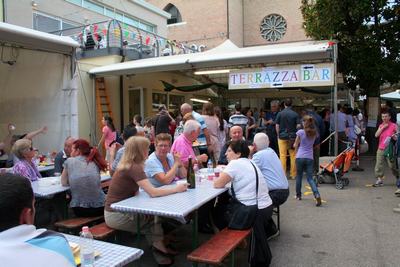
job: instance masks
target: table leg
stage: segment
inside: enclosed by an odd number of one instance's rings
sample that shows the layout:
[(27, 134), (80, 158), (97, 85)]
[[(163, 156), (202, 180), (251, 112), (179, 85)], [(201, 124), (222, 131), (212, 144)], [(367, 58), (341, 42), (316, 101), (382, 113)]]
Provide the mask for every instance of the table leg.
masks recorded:
[(140, 214), (137, 214), (136, 218), (137, 218), (136, 232), (137, 238), (136, 236), (137, 241), (137, 245), (139, 248), (140, 244), (141, 233), (140, 230), (141, 232), (140, 223)]
[[(192, 228), (192, 246), (193, 250), (197, 248), (198, 246), (198, 212), (196, 209), (194, 212)], [(197, 267), (198, 265), (198, 263), (197, 262), (193, 262), (192, 266)]]

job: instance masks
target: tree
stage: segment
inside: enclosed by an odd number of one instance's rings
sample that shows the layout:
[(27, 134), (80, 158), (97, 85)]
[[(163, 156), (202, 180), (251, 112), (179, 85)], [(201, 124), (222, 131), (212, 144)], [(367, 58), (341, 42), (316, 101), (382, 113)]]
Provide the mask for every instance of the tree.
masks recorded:
[(317, 40), (338, 40), (338, 70), (344, 75), (347, 86), (354, 89), (358, 84), (367, 96), (376, 97), (380, 95), (380, 86), (386, 83), (394, 84), (400, 82), (400, 0), (306, 0), (302, 0), (301, 10), (303, 15), (305, 32), (308, 36)]

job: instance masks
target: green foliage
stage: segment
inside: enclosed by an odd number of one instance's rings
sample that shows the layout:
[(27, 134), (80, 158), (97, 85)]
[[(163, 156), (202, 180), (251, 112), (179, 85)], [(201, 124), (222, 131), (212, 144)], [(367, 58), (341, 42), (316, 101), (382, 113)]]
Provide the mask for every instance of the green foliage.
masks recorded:
[(400, 0), (302, 0), (301, 10), (303, 15), (306, 34), (310, 37), (317, 40), (338, 40), (338, 69), (345, 75), (345, 81), (350, 88), (355, 88), (358, 84), (368, 96), (379, 96), (379, 86), (385, 83), (398, 83), (400, 79)]

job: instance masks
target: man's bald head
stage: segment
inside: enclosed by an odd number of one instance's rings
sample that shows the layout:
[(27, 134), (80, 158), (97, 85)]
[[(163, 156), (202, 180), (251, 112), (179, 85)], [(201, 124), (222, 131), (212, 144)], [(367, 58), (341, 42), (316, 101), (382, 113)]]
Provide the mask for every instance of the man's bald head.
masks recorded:
[(188, 113), (192, 112), (192, 107), (191, 105), (187, 103), (183, 103), (180, 108), (181, 112), (183, 116)]
[(241, 127), (239, 126), (235, 126), (231, 127), (229, 132), (230, 138), (234, 141), (242, 140), (243, 136), (243, 131)]

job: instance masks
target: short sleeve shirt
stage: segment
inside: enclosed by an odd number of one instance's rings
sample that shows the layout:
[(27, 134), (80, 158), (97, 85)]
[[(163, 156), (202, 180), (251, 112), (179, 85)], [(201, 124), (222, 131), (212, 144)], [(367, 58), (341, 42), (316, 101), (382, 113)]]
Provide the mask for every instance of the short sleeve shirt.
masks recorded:
[(194, 111), (192, 111), (192, 115), (194, 119), (198, 122), (199, 122), (200, 126), (200, 133), (197, 139), (200, 144), (206, 143), (206, 138), (204, 134), (204, 129), (208, 128), (207, 127), (207, 125), (203, 117), (198, 113)]
[[(384, 130), (382, 132), (379, 137), (379, 143), (378, 148), (382, 150), (386, 149), (385, 140), (390, 137), (397, 132), (397, 127), (395, 123), (391, 122), (390, 121), (388, 127)], [(381, 128), (383, 124), (382, 124), (378, 127)]]
[(125, 150), (125, 147), (121, 147), (117, 152), (114, 160), (111, 167), (112, 171), (115, 171), (122, 157)]
[(105, 206), (105, 210), (109, 211), (113, 211), (110, 206), (112, 204), (128, 198), (132, 197), (136, 195), (139, 189), (139, 185), (136, 183), (147, 178), (144, 171), (143, 166), (134, 163), (129, 169), (117, 169), (112, 178), (108, 193), (106, 199)]
[(280, 112), (278, 114), (275, 121), (279, 126), (279, 138), (282, 139), (287, 139), (287, 136), (283, 137), (284, 135), (282, 134), (286, 133), (290, 135), (295, 133), (297, 124), (300, 123), (299, 115), (294, 111), (290, 108), (288, 108), (290, 107), (286, 108)]
[[(164, 184), (157, 180), (155, 176), (160, 173), (166, 173), (170, 170), (165, 170), (161, 162), (156, 155), (154, 151), (148, 158), (145, 163), (145, 171), (146, 175), (151, 183), (154, 185), (152, 186), (159, 187), (164, 185)], [(171, 168), (173, 167), (174, 161), (173, 155), (169, 153), (168, 155), (167, 153), (167, 161), (170, 169)]]
[(300, 139), (300, 143), (296, 156), (296, 158), (302, 158), (313, 159), (313, 147), (316, 136), (312, 137), (307, 137), (305, 132), (302, 128), (301, 130), (298, 130), (296, 134)]
[(196, 156), (192, 147), (192, 142), (186, 138), (185, 134), (181, 134), (174, 142), (171, 148), (171, 153), (175, 152), (179, 152), (181, 156), (181, 160), (183, 163), (187, 163), (190, 155), (193, 159), (196, 157)]
[(68, 174), (68, 180), (70, 187), (72, 198), (70, 205), (72, 207), (93, 208), (104, 207), (105, 195), (101, 187), (101, 180), (100, 171), (96, 164), (92, 160), (91, 162), (87, 162), (86, 158), (82, 156), (76, 157), (70, 157), (65, 161), (64, 166)]
[(161, 133), (169, 133), (169, 125), (171, 121), (171, 117), (166, 114), (160, 114), (155, 117), (153, 122), (155, 131), (155, 135), (157, 135)]
[[(241, 158), (234, 160), (230, 161), (226, 168), (222, 171), (229, 175), (232, 179), (232, 183), (235, 193), (237, 199), (242, 203), (247, 206), (256, 204), (256, 177), (255, 172), (250, 160), (246, 158)], [(272, 205), (272, 201), (269, 195), (269, 192), (267, 184), (260, 169), (256, 165), (256, 171), (257, 169), (259, 179), (258, 198), (258, 208), (262, 209)]]
[(104, 126), (102, 130), (102, 132), (105, 137), (104, 142), (106, 150), (107, 148), (108, 150), (110, 145), (115, 139), (116, 141), (116, 131), (113, 132), (108, 126)]

